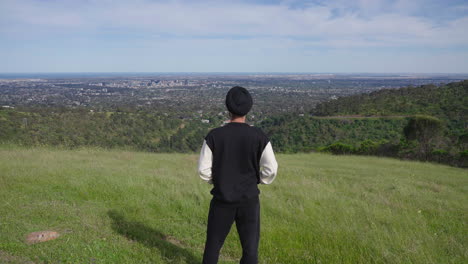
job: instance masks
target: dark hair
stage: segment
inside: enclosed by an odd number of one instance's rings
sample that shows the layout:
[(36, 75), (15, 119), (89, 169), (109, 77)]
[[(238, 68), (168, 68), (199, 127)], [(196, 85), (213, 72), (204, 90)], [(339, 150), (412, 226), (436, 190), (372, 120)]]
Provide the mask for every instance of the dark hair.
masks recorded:
[(243, 117), (247, 115), (245, 115), (243, 116), (235, 114), (229, 111), (228, 111), (230, 115), (231, 119), (238, 117)]

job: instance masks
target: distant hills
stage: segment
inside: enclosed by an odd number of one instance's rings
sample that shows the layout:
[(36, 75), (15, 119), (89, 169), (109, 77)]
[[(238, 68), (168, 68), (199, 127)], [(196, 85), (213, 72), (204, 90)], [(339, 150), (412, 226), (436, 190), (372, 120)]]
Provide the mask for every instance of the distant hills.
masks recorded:
[(457, 134), (461, 134), (466, 132), (468, 109), (468, 80), (450, 83), (442, 86), (430, 85), (424, 85), (416, 87), (411, 86), (398, 89), (385, 89), (365, 94), (361, 94), (343, 97), (318, 104), (312, 112), (313, 115), (322, 116), (351, 115), (376, 116), (407, 115), (425, 114), (437, 117), (447, 122), (447, 125), (451, 131)]
[[(342, 97), (318, 104), (309, 115), (301, 116), (290, 114), (270, 118), (259, 124), (271, 138), (274, 145), (278, 150), (288, 152), (322, 150), (328, 151), (339, 154), (357, 154), (390, 156), (413, 159), (431, 160), (466, 166), (468, 138), (468, 80), (455, 82), (440, 86), (430, 85), (424, 85), (416, 87), (411, 86), (398, 89), (385, 89), (369, 93)], [(408, 139), (403, 132), (410, 122), (415, 118), (420, 122), (440, 122), (440, 131), (429, 137), (425, 137), (424, 142), (418, 139)]]

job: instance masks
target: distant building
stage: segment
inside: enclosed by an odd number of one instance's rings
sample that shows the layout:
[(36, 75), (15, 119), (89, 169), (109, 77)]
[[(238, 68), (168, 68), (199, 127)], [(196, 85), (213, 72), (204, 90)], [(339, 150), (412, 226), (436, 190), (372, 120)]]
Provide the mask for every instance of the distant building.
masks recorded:
[(210, 123), (210, 120), (206, 119), (202, 119), (201, 121), (202, 123), (206, 123), (206, 124)]

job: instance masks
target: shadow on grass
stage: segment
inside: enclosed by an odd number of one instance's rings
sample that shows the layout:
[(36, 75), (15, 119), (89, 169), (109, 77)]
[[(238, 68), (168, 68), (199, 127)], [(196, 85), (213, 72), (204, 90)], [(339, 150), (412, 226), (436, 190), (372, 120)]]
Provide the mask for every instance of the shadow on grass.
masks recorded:
[(148, 247), (153, 247), (158, 248), (162, 256), (170, 260), (177, 260), (184, 259), (186, 264), (196, 264), (201, 263), (201, 260), (196, 257), (188, 250), (183, 247), (182, 243), (176, 239), (161, 232), (142, 223), (133, 221), (127, 221), (123, 215), (114, 210), (108, 211), (108, 216), (113, 220), (112, 225), (113, 230), (131, 240), (133, 240), (143, 244)]

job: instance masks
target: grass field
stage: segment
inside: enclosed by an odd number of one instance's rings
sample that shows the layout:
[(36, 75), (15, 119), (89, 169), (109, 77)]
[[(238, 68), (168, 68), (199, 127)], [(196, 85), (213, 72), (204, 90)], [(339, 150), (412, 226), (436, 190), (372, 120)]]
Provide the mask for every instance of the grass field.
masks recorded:
[[(197, 154), (160, 154), (87, 148), (75, 150), (2, 146), (0, 150), (0, 263), (200, 263), (204, 245), (210, 186), (199, 179), (196, 173)], [(468, 263), (468, 170), (426, 163), (398, 161), (394, 159), (357, 156), (336, 156), (312, 153), (304, 154), (278, 155), (279, 175), (271, 186), (261, 186), (261, 228), (260, 263)], [(221, 263), (238, 263), (241, 251), (234, 225), (221, 253)], [(62, 234), (58, 239), (28, 246), (24, 241), (29, 232), (54, 229)]]

